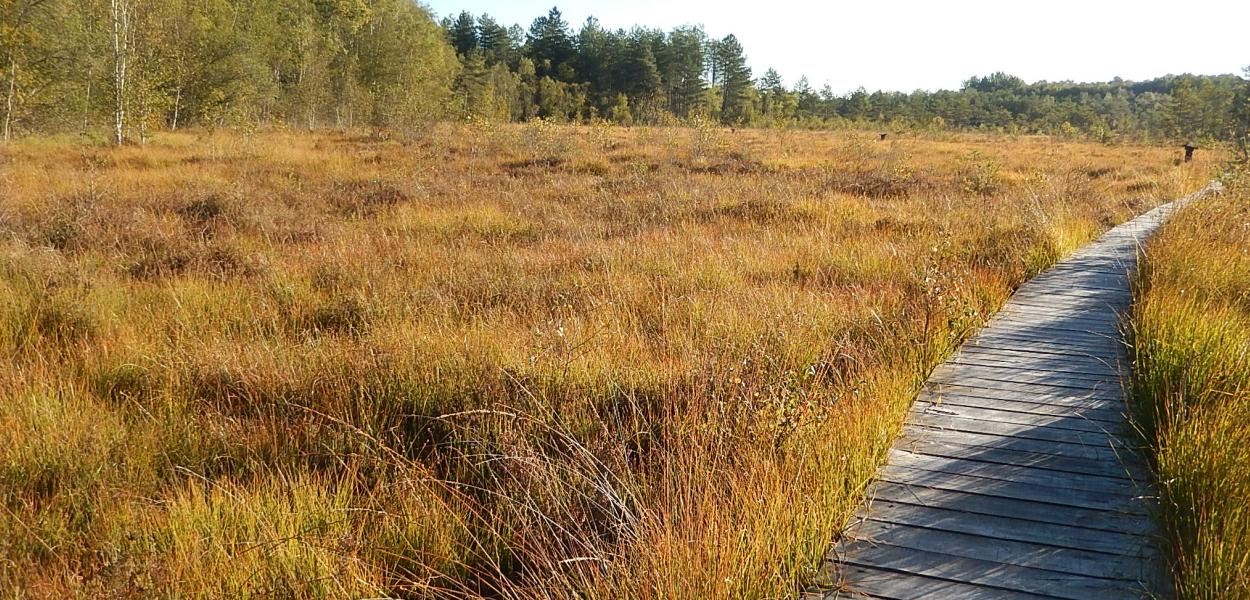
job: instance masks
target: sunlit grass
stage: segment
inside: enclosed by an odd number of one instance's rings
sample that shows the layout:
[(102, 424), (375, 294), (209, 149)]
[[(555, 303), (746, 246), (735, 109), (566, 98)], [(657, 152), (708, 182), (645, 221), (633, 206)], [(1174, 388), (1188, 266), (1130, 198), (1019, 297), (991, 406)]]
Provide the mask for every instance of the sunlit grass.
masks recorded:
[(1136, 355), (1134, 389), (1140, 421), (1153, 444), (1178, 594), (1184, 598), (1250, 598), (1250, 513), (1244, 500), (1250, 493), (1250, 336), (1250, 199), (1243, 179), (1235, 176), (1225, 197), (1203, 201), (1183, 211), (1150, 246), (1134, 310), (1134, 344)]
[(1036, 137), (953, 136), (884, 142), (862, 134), (556, 126), (542, 123), (521, 126), (445, 126), (405, 143), (380, 136), (194, 133), (159, 136), (149, 146), (109, 149), (34, 142), (6, 146), (0, 165), (0, 346), (9, 367), (0, 372), (0, 588), (28, 596), (233, 597), (249, 594), (307, 597), (401, 596), (436, 597), (769, 598), (787, 596), (812, 577), (899, 427), (910, 399), (928, 371), (1025, 279), (1117, 222), (1194, 188), (1205, 177), (1202, 166), (1174, 164), (1170, 149), (1095, 146)]

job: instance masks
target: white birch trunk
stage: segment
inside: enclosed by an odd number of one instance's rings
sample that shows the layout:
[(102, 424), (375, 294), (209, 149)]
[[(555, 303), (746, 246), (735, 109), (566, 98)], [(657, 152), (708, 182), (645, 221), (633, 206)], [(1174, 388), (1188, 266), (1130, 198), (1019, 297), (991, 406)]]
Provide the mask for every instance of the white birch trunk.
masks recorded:
[(113, 71), (114, 87), (114, 140), (117, 145), (123, 144), (125, 139), (126, 111), (126, 93), (130, 48), (130, 0), (110, 0), (114, 67)]
[(8, 142), (11, 138), (11, 130), (12, 118), (15, 107), (17, 66), (14, 53), (11, 51), (9, 57), (9, 77), (5, 117), (3, 127), (3, 141)]

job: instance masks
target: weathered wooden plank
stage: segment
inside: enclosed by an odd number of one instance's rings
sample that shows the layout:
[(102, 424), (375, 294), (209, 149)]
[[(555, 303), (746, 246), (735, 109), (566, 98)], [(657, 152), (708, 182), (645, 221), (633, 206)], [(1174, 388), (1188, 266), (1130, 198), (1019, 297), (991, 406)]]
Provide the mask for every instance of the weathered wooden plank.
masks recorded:
[(981, 535), (885, 521), (869, 517), (869, 519), (855, 521), (844, 534), (859, 542), (871, 544), (884, 544), (967, 559), (982, 560), (1002, 565), (1020, 566), (1050, 571), (1054, 574), (1080, 575), (1125, 581), (1137, 581), (1140, 576), (1140, 556), (1150, 544), (1139, 544), (1124, 552), (1101, 552), (1027, 541), (1012, 540), (996, 535)]
[(1005, 314), (996, 317), (989, 322), (989, 326), (996, 328), (991, 331), (1004, 330), (1012, 334), (1059, 336), (1065, 340), (1072, 340), (1087, 343), (1116, 343), (1121, 339), (1119, 331), (1101, 324), (1082, 321), (1078, 319), (1057, 319), (1011, 314)]
[(1027, 466), (1078, 473), (1083, 473), (1141, 481), (1148, 480), (1149, 474), (1143, 465), (1137, 464), (1126, 465), (1117, 461), (1100, 460), (1022, 451), (1006, 448), (997, 448), (942, 442), (929, 438), (910, 438), (897, 441), (895, 447), (912, 452), (934, 456), (957, 458), (1010, 465)]
[(1041, 386), (1071, 390), (1078, 394), (1090, 389), (1109, 395), (1121, 391), (1119, 376), (1068, 373), (1038, 369), (1031, 369), (1007, 365), (971, 364), (950, 362), (938, 367), (931, 373), (930, 378), (934, 384), (962, 385), (966, 381), (968, 385), (991, 385), (996, 386), (1000, 383), (1020, 386), (1024, 385), (1037, 387)]
[[(1119, 332), (1121, 322), (1110, 317), (1092, 316), (1087, 318), (1074, 314), (1047, 313), (1019, 310), (1009, 304), (1002, 312), (996, 313), (987, 323), (990, 332), (1001, 331), (1008, 332), (1016, 328), (1024, 330), (1046, 327), (1065, 332), (1066, 337), (1099, 336), (1115, 339)], [(1016, 327), (1007, 327), (1013, 323)]]
[(1002, 369), (1009, 369), (1088, 377), (1103, 379), (1120, 380), (1123, 375), (1121, 371), (1114, 369), (1105, 362), (1089, 357), (1050, 355), (1032, 355), (1008, 354), (991, 350), (974, 348), (950, 358), (945, 364), (955, 367), (963, 366)]
[(1061, 344), (1051, 344), (1054, 348), (1047, 348), (1045, 343), (1036, 343), (1037, 348), (1030, 344), (1014, 343), (995, 343), (985, 338), (972, 338), (960, 348), (955, 357), (961, 356), (966, 353), (970, 354), (1008, 358), (1048, 360), (1063, 360), (1095, 364), (1109, 371), (1117, 372), (1123, 355), (1117, 351), (1108, 352), (1104, 345), (1101, 352), (1091, 352)]
[(913, 600), (923, 598), (973, 600), (1053, 600), (1055, 596), (1046, 596), (923, 576), (897, 571), (844, 564), (839, 567), (841, 583), (838, 587), (853, 586), (853, 591), (840, 590), (825, 592), (819, 596), (805, 596), (803, 600), (844, 600), (867, 597), (885, 600)]
[(1098, 322), (1105, 326), (1115, 328), (1121, 325), (1129, 305), (1111, 305), (1105, 300), (1083, 300), (1060, 298), (1051, 298), (1043, 307), (1041, 298), (1034, 300), (1027, 298), (1013, 298), (1002, 307), (1001, 314), (1026, 314), (1032, 316), (1079, 319)]
[(1012, 382), (1023, 383), (1027, 382), (1052, 381), (1072, 387), (1078, 387), (1086, 383), (1119, 385), (1120, 381), (1119, 373), (1085, 373), (1055, 369), (1040, 368), (1045, 361), (1036, 361), (1037, 366), (1011, 364), (969, 356), (965, 362), (956, 362), (964, 359), (958, 357), (940, 365), (934, 369), (933, 373), (947, 373), (972, 377), (981, 377), (983, 373), (994, 378), (1009, 377)]
[(1067, 269), (1061, 264), (1039, 275), (1031, 281), (1035, 284), (1041, 286), (1053, 285), (1057, 287), (1080, 288), (1099, 288), (1113, 290), (1123, 289), (1129, 284), (1130, 278), (1124, 273), (1113, 273), (1098, 272), (1087, 269)]
[(1143, 515), (1147, 514), (1145, 507), (1141, 502), (1133, 502), (1133, 495), (1116, 494), (1047, 486), (1031, 483), (997, 480), (974, 476), (924, 470), (892, 465), (888, 465), (880, 471), (879, 477), (897, 483), (903, 483), (953, 491), (961, 491), (1024, 500), (1053, 505), (1055, 510), (1065, 510), (1064, 507), (1072, 507), (1110, 511), (1128, 514)]
[(890, 452), (890, 465), (936, 472), (956, 474), (1003, 481), (1015, 482), (1066, 489), (1132, 497), (1150, 493), (1148, 489), (1130, 480), (1095, 475), (1056, 471), (1034, 466), (1007, 465), (960, 458), (936, 457), (894, 448)]
[(947, 490), (922, 486), (902, 484), (883, 480), (874, 484), (868, 493), (869, 500), (881, 500), (955, 509), (976, 514), (1009, 517), (1031, 522), (1070, 525), (1075, 524), (1088, 529), (1148, 536), (1155, 532), (1155, 526), (1148, 516), (1123, 514), (1115, 512), (1071, 507), (1058, 511), (1054, 505), (956, 490)]
[(931, 428), (939, 428), (954, 431), (985, 434), (1006, 437), (1056, 442), (1083, 446), (1106, 447), (1125, 447), (1126, 443), (1118, 440), (1104, 432), (1088, 432), (976, 419), (935, 414), (917, 415), (912, 413), (908, 415), (908, 423)]
[(1015, 517), (977, 514), (960, 510), (956, 507), (938, 507), (874, 499), (862, 513), (861, 518), (888, 523), (913, 526), (992, 538), (1113, 554), (1134, 556), (1148, 550), (1153, 541), (1149, 536), (1122, 532), (1090, 529), (1068, 524), (1055, 524), (1021, 520)]
[(1127, 281), (1123, 280), (1110, 282), (1105, 282), (1090, 280), (1082, 280), (1073, 278), (1065, 279), (1061, 275), (1053, 276), (1044, 275), (1038, 275), (1037, 281), (1038, 289), (1058, 288), (1075, 289), (1082, 289), (1097, 292), (1114, 292), (1127, 285)]
[(1090, 334), (1086, 332), (1060, 331), (1048, 330), (1040, 328), (1017, 328), (1013, 329), (986, 329), (971, 339), (1000, 339), (1015, 341), (1056, 344), (1073, 349), (1077, 349), (1107, 352), (1111, 354), (1118, 354), (1124, 346), (1122, 340), (1102, 334)]
[(1069, 289), (1078, 288), (1096, 291), (1114, 291), (1119, 290), (1128, 285), (1128, 279), (1119, 277), (1105, 277), (1101, 278), (1093, 277), (1073, 277), (1067, 274), (1060, 273), (1056, 274), (1041, 274), (1034, 281), (1040, 288), (1053, 287), (1057, 288), (1064, 287)]
[[(988, 554), (999, 546), (1007, 549), (1015, 544), (1005, 541), (998, 545), (979, 548), (975, 544), (955, 545), (954, 534), (944, 535), (928, 530), (930, 536), (912, 536), (908, 538), (933, 549), (923, 550), (879, 542), (854, 541), (848, 544), (850, 550), (867, 550), (848, 555), (844, 560), (852, 565), (876, 567), (907, 572), (913, 574), (957, 580), (977, 584), (1077, 600), (1123, 599), (1140, 593), (1141, 587), (1138, 581), (1119, 580), (1093, 576), (1083, 576), (996, 561), (959, 556), (965, 554)], [(1040, 555), (1037, 562), (1045, 562), (1050, 556)], [(945, 547), (934, 547), (937, 541), (947, 542)]]
[(1000, 318), (1016, 318), (1060, 321), (1092, 326), (1103, 330), (1116, 331), (1123, 322), (1123, 317), (1117, 311), (1095, 305), (1069, 305), (1059, 302), (1053, 302), (1050, 308), (1042, 309), (1035, 306), (1028, 306), (1011, 300), (995, 315)]
[(1068, 307), (1091, 307), (1099, 310), (1119, 312), (1128, 308), (1132, 303), (1119, 292), (1072, 289), (1061, 290), (1033, 287), (1022, 287), (1015, 292), (1004, 306), (1009, 305), (1025, 307), (1042, 311), (1058, 311)]
[(1124, 406), (1123, 398), (1116, 392), (1093, 392), (1076, 389), (1054, 388), (1014, 390), (970, 381), (957, 383), (952, 382), (944, 383), (930, 381), (924, 385), (924, 391), (940, 394), (963, 394), (981, 397), (987, 397), (1050, 404), (1056, 406), (1111, 408)]
[(1075, 285), (1044, 285), (1031, 281), (1017, 288), (1008, 301), (1015, 302), (1019, 301), (1035, 303), (1041, 309), (1053, 308), (1058, 303), (1069, 302), (1086, 303), (1090, 302), (1105, 306), (1109, 304), (1120, 306), (1127, 305), (1129, 301), (1124, 296), (1122, 290), (1090, 289)]
[(932, 403), (918, 401), (911, 410), (918, 414), (937, 414), (947, 416), (996, 421), (1013, 424), (1055, 428), (1098, 433), (1116, 432), (1127, 429), (1126, 424), (1118, 421), (1085, 419), (1078, 416), (1060, 415), (993, 408), (986, 408), (982, 406), (969, 406), (950, 402)]
[(1110, 346), (1106, 344), (1091, 345), (1088, 349), (1055, 342), (1020, 339), (1013, 339), (1009, 342), (996, 341), (993, 336), (987, 336), (969, 339), (952, 358), (957, 358), (965, 353), (989, 357), (1012, 358), (1019, 360), (1063, 361), (1075, 364), (1090, 364), (1111, 372), (1118, 372), (1117, 367), (1121, 364), (1123, 355), (1116, 346)]
[(1105, 359), (1096, 355), (1068, 350), (1043, 350), (1017, 346), (976, 344), (978, 345), (963, 345), (954, 357), (958, 359), (967, 356), (990, 358), (1011, 363), (1017, 361), (1063, 361), (1070, 364), (1078, 365), (1083, 369), (1097, 370), (1102, 373), (1120, 375), (1120, 362)]
[(1087, 300), (1097, 300), (1108, 301), (1120, 304), (1129, 304), (1122, 290), (1102, 290), (1086, 289), (1074, 286), (1068, 287), (1060, 287), (1052, 285), (1040, 285), (1030, 281), (1018, 287), (1010, 299), (1020, 298), (1025, 299), (1035, 298), (1041, 301), (1051, 298)]
[(1066, 275), (1097, 277), (1104, 277), (1118, 280), (1123, 279), (1127, 280), (1131, 269), (1127, 268), (1098, 267), (1099, 261), (1091, 260), (1083, 263), (1079, 262), (1074, 262), (1070, 264), (1066, 261), (1054, 267), (1047, 272), (1055, 276)]
[(1108, 307), (1075, 304), (1069, 307), (1062, 301), (1050, 302), (1050, 308), (1042, 309), (1032, 306), (1028, 306), (1009, 300), (992, 319), (1006, 319), (1010, 317), (1043, 320), (1066, 321), (1086, 324), (1103, 329), (1116, 330), (1121, 323), (1121, 315), (1116, 311)]
[(985, 388), (1042, 395), (1065, 395), (1104, 399), (1117, 399), (1121, 398), (1122, 391), (1117, 383), (1110, 383), (1106, 385), (1087, 388), (1077, 385), (1065, 385), (1054, 383), (1012, 381), (1008, 379), (966, 375), (953, 378), (949, 376), (934, 377), (929, 383), (933, 385), (941, 385), (960, 386), (976, 388)]
[(943, 377), (949, 376), (982, 377), (986, 379), (999, 379), (1005, 377), (1014, 382), (1055, 382), (1055, 385), (1060, 385), (1080, 387), (1086, 384), (1120, 386), (1120, 374), (1086, 374), (1086, 372), (1062, 371), (1051, 369), (1032, 369), (1028, 366), (1004, 365), (989, 364), (989, 361), (971, 362), (947, 361), (940, 365), (933, 370), (933, 375)]
[(1016, 289), (1016, 293), (1049, 292), (1064, 296), (1083, 297), (1088, 296), (1125, 298), (1124, 291), (1120, 289), (1089, 289), (1076, 286), (1065, 286), (1049, 284), (1042, 284), (1035, 279), (1023, 283)]
[(1110, 308), (1093, 305), (1061, 305), (1057, 303), (1050, 309), (1042, 309), (1013, 301), (1005, 305), (997, 315), (1001, 318), (1016, 318), (1060, 321), (1070, 324), (1078, 324), (1112, 332), (1116, 331), (1123, 323), (1123, 316), (1117, 311)]
[(976, 432), (924, 427), (913, 424), (905, 427), (902, 436), (903, 441), (924, 440), (990, 448), (1002, 448), (1016, 451), (1106, 461), (1111, 464), (1137, 464), (1137, 457), (1109, 441), (1104, 445), (1077, 444)]
[(1079, 356), (1094, 359), (1109, 365), (1118, 365), (1126, 360), (1120, 346), (1101, 344), (1094, 346), (1083, 346), (1054, 341), (1041, 340), (1001, 335), (982, 335), (968, 340), (962, 347), (966, 350), (982, 348), (991, 349), (1009, 348), (1021, 352), (1041, 353)]
[(1114, 343), (1119, 339), (1116, 331), (1107, 331), (1099, 327), (1090, 327), (1078, 322), (1066, 322), (1061, 319), (1028, 319), (1012, 315), (1005, 315), (991, 320), (989, 327), (1008, 327), (1012, 329), (1011, 333), (1058, 336), (1062, 339), (1071, 339), (1088, 342), (1105, 342)]
[(1125, 372), (1128, 367), (1128, 358), (1117, 348), (1104, 345), (1099, 347), (1089, 346), (1085, 347), (1066, 345), (1061, 343), (999, 336), (986, 336), (968, 340), (961, 348), (961, 353), (951, 358), (956, 360), (965, 353), (973, 356), (988, 357), (1000, 356), (1005, 359), (1013, 358), (1011, 354), (1006, 355), (998, 354), (1002, 352), (1014, 352), (1016, 357), (1023, 359), (1031, 357), (1044, 361), (1069, 361), (1075, 365), (1086, 365), (1092, 368), (1100, 369), (1107, 374), (1120, 374)]
[(972, 337), (993, 336), (1030, 339), (1034, 341), (1054, 343), (1058, 342), (1076, 347), (1090, 346), (1094, 348), (1110, 348), (1115, 349), (1122, 348), (1124, 344), (1123, 340), (1116, 334), (1103, 333), (1069, 329), (1049, 329), (1045, 327), (1018, 323), (1008, 328), (1006, 324), (992, 323)]
[(965, 407), (1041, 416), (1060, 417), (1115, 424), (1123, 424), (1125, 417), (1125, 407), (1119, 401), (1093, 401), (1080, 405), (1064, 405), (1012, 398), (995, 397), (992, 392), (985, 394), (948, 391), (941, 393), (927, 390), (921, 392), (917, 399), (917, 404), (925, 409), (929, 406), (942, 407)]

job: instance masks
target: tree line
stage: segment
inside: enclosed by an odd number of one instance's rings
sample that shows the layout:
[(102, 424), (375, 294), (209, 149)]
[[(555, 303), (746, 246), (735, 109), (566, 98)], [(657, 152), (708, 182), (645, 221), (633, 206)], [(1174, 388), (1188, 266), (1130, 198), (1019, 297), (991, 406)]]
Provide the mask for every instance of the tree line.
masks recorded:
[(3, 68), (4, 138), (24, 132), (89, 131), (107, 130), (115, 140), (142, 139), (155, 129), (176, 129), (186, 126), (243, 126), (279, 122), (311, 128), (401, 124), (444, 116), (460, 64), (442, 32), (426, 10), (409, 0), (0, 0), (0, 60)]
[(1146, 81), (1028, 83), (1004, 72), (968, 79), (959, 90), (835, 93), (827, 83), (817, 90), (805, 77), (787, 85), (773, 68), (756, 77), (748, 65), (745, 48), (734, 35), (710, 37), (702, 27), (607, 29), (592, 17), (575, 30), (555, 7), (524, 28), (466, 12), (438, 21), (414, 0), (0, 0), (0, 66), (3, 70), (4, 139), (23, 133), (68, 131), (107, 132), (116, 141), (145, 139), (152, 130), (189, 126), (234, 127), (280, 124), (301, 128), (404, 127), (441, 119), (608, 121), (624, 124), (673, 124), (700, 121), (735, 126), (788, 126), (818, 128), (873, 126), (894, 130), (970, 129), (1024, 133), (1083, 134), (1106, 140), (1124, 137), (1203, 141), (1244, 139), (1250, 117), (1250, 90), (1239, 76), (1168, 76)]
[(1248, 119), (1247, 81), (1239, 76), (1168, 76), (1142, 82), (1116, 80), (1103, 83), (1042, 82), (1030, 84), (1004, 72), (968, 79), (959, 90), (896, 92), (858, 90), (836, 95), (827, 83), (817, 90), (805, 76), (788, 87), (774, 68), (754, 79), (742, 45), (734, 35), (710, 38), (701, 27), (686, 26), (667, 31), (643, 28), (608, 30), (592, 17), (575, 32), (555, 7), (525, 30), (517, 26), (505, 28), (490, 16), (463, 12), (440, 22), (463, 67), (454, 89), (460, 115), (522, 121), (537, 117), (567, 121), (605, 119), (622, 123), (666, 123), (701, 118), (733, 126), (851, 127), (870, 124), (897, 129), (977, 129), (1023, 133), (1085, 133), (1107, 140), (1121, 136), (1226, 141), (1237, 133), (1237, 123)]

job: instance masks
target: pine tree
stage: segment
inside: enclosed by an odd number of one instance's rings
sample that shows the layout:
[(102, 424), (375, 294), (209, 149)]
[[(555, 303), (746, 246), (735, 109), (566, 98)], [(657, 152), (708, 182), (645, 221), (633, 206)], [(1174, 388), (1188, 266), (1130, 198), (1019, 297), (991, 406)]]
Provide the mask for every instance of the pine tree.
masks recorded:
[(867, 91), (862, 86), (853, 92), (846, 100), (843, 116), (853, 121), (862, 121), (870, 118), (872, 108)]
[(567, 76), (572, 69), (570, 63), (575, 57), (575, 48), (569, 28), (558, 8), (553, 7), (546, 16), (537, 18), (531, 26), (527, 40), (527, 56), (534, 61), (539, 76)]
[(461, 102), (462, 115), (469, 117), (477, 117), (486, 116), (490, 111), (490, 101), (489, 92), (490, 84), (489, 73), (481, 51), (476, 49), (461, 57), (461, 68), (455, 84), (455, 91)]
[(482, 50), (485, 63), (491, 66), (498, 64), (513, 65), (516, 57), (516, 40), (510, 35), (508, 29), (499, 24), (496, 20), (487, 14), (483, 14), (478, 18), (477, 27), (478, 45)]
[(745, 52), (736, 37), (730, 33), (716, 45), (717, 66), (720, 71), (722, 94), (721, 121), (727, 124), (741, 125), (747, 122), (751, 111), (752, 84), (751, 71), (746, 62)]
[(706, 88), (703, 76), (706, 67), (705, 52), (706, 36), (701, 28), (696, 27), (676, 28), (669, 37), (670, 64), (669, 75), (666, 82), (669, 101), (669, 110), (678, 117), (687, 118), (701, 111)]
[(458, 55), (465, 57), (479, 48), (478, 28), (473, 15), (463, 10), (456, 20), (452, 22), (448, 31), (449, 40)]
[(710, 86), (715, 87), (720, 87), (723, 83), (723, 79), (720, 60), (720, 40), (710, 39), (705, 42), (704, 53), (706, 60), (705, 66), (707, 79)]
[(1189, 77), (1180, 77), (1172, 88), (1169, 95), (1162, 108), (1164, 124), (1168, 133), (1175, 141), (1194, 142), (1196, 136), (1200, 133), (1201, 119), (1201, 109), (1198, 96), (1192, 81)]
[(643, 38), (635, 37), (629, 44), (626, 59), (623, 66), (625, 75), (623, 81), (627, 82), (625, 92), (632, 98), (633, 115), (647, 121), (654, 120), (661, 96), (663, 84), (656, 62), (655, 56), (651, 48)]
[(782, 78), (775, 69), (769, 68), (760, 79), (759, 83), (759, 87), (761, 95), (761, 112), (765, 117), (773, 116), (777, 110), (776, 106), (782, 99), (786, 91), (784, 87)]
[(620, 59), (620, 54), (616, 38), (602, 28), (597, 19), (589, 17), (579, 32), (577, 40), (577, 60), (575, 69), (581, 80), (588, 84), (593, 104), (602, 111), (608, 112), (614, 96), (618, 91), (615, 84), (617, 64)]

